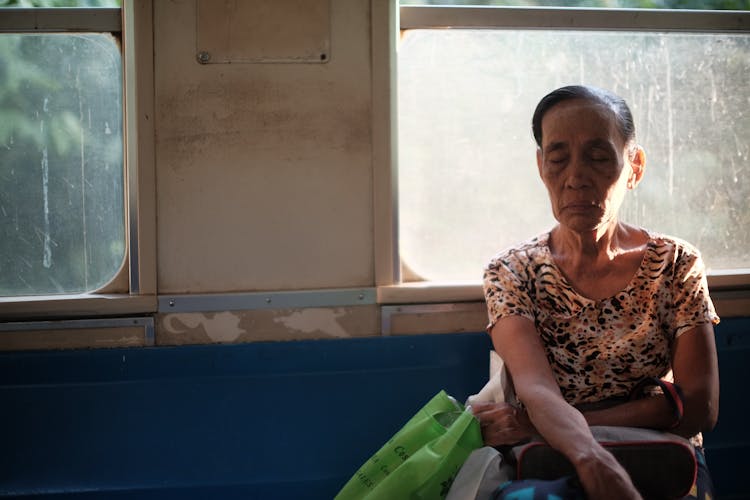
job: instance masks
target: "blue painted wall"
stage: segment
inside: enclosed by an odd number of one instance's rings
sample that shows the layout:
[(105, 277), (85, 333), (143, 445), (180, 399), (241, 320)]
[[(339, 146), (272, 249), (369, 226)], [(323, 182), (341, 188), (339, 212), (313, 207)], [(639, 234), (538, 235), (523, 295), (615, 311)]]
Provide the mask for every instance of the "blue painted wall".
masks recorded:
[[(103, 498), (332, 498), (353, 472), (438, 390), (444, 389), (462, 401), (486, 382), (489, 339), (484, 333), (342, 340), (100, 350), (1, 353), (0, 359), (0, 496)], [(749, 414), (742, 384), (750, 378), (750, 350), (749, 319), (727, 319), (717, 328), (722, 382), (721, 414), (718, 427), (706, 437), (708, 459), (723, 499), (750, 497), (750, 488), (739, 483), (737, 471), (750, 470), (750, 436), (742, 416)]]

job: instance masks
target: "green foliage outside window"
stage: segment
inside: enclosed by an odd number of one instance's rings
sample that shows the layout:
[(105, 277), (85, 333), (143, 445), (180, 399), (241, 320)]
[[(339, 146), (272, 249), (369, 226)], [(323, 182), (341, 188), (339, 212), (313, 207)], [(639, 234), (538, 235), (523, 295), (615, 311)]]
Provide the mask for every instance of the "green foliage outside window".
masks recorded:
[(124, 228), (121, 58), (117, 41), (110, 34), (0, 34), (0, 296), (82, 292), (98, 288), (111, 279), (124, 261)]

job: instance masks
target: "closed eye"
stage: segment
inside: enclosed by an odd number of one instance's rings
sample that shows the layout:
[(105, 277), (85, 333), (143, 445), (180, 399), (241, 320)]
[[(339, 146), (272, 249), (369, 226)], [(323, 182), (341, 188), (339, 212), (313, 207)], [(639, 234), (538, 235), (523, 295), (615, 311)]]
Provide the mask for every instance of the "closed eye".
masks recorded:
[(587, 155), (588, 159), (593, 162), (604, 162), (611, 161), (613, 158), (612, 152), (610, 151), (608, 147), (599, 146), (595, 146), (590, 148)]
[(555, 165), (560, 165), (566, 162), (568, 159), (567, 155), (561, 155), (557, 154), (559, 155), (552, 155), (548, 156), (547, 161), (549, 163)]

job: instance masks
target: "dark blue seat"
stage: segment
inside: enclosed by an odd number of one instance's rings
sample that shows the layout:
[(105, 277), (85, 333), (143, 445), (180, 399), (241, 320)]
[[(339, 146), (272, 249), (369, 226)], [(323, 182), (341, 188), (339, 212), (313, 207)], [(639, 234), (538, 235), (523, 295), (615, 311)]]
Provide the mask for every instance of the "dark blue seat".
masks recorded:
[(480, 387), (486, 377), (489, 342), (485, 333), (249, 344), (17, 353), (0, 354), (0, 444), (0, 492), (5, 495), (98, 497), (111, 498), (332, 498), (359, 466), (438, 390), (444, 389), (461, 400)]

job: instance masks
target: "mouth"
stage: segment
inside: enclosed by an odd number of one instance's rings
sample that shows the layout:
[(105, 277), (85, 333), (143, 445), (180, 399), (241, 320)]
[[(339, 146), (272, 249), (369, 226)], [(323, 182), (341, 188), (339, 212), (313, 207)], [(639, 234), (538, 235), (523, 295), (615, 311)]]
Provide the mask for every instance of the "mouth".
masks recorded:
[(563, 205), (562, 209), (573, 210), (587, 210), (595, 208), (598, 208), (598, 204), (594, 202), (590, 201), (573, 201), (575, 202), (570, 202)]

